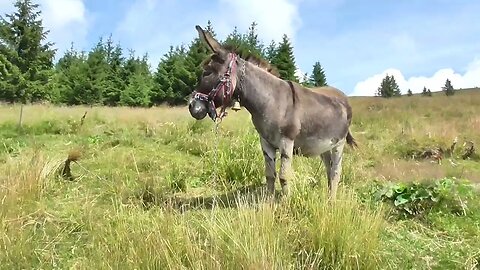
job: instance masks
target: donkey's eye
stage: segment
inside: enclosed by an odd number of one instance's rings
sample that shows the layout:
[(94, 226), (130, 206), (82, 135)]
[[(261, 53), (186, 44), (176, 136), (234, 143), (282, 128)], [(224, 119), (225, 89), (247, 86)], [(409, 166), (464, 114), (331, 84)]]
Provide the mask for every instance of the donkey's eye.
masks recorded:
[(226, 61), (220, 56), (221, 55), (215, 54), (211, 56), (211, 59), (215, 62), (217, 62), (222, 64)]

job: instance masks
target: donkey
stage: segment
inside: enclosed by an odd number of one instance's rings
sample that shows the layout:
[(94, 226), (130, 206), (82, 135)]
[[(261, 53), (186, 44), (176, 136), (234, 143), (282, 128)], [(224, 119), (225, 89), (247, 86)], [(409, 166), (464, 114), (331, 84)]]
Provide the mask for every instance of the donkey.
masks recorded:
[[(265, 174), (268, 194), (273, 194), (275, 190), (276, 169), (275, 165), (277, 151), (280, 151), (281, 163), (279, 174), (279, 179), (283, 194), (289, 194), (288, 182), (292, 174), (291, 163), (293, 154), (311, 157), (320, 156), (326, 167), (330, 197), (335, 198), (342, 168), (342, 156), (345, 143), (353, 147), (358, 146), (349, 130), (352, 119), (352, 110), (346, 95), (338, 89), (331, 87), (319, 87), (311, 89), (302, 86), (294, 82), (284, 80), (279, 78), (270, 64), (257, 58), (249, 58), (243, 59), (235, 52), (224, 47), (207, 32), (197, 25), (196, 29), (200, 38), (212, 52), (211, 56), (204, 61), (203, 72), (194, 91), (193, 91), (188, 105), (191, 116), (198, 120), (205, 118), (207, 114), (215, 121), (220, 120), (226, 115), (226, 108), (230, 106), (236, 101), (250, 113), (253, 124), (260, 137), (260, 142), (265, 162)], [(220, 107), (220, 113), (216, 112)]]

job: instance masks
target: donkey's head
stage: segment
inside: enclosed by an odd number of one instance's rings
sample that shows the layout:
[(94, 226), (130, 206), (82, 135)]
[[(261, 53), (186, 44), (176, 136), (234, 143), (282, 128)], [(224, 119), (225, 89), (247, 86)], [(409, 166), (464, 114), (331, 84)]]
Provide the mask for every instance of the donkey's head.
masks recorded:
[[(237, 80), (236, 67), (237, 69), (237, 55), (225, 49), (207, 32), (197, 25), (196, 28), (198, 32), (200, 39), (205, 43), (212, 53), (210, 57), (204, 61), (202, 74), (199, 79), (196, 88), (193, 92), (189, 104), (189, 110), (191, 115), (198, 120), (203, 119), (208, 114), (214, 121), (218, 117), (222, 118), (227, 106), (231, 105)], [(220, 115), (218, 115), (216, 109), (222, 107)]]

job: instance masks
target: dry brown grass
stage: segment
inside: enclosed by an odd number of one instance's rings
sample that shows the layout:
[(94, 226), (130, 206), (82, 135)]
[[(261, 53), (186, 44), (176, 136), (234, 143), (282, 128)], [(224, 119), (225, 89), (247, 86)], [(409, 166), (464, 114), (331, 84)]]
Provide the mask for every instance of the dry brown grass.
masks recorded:
[(405, 180), (418, 179), (439, 179), (447, 176), (447, 172), (446, 169), (440, 166), (436, 162), (428, 161), (422, 161), (418, 162), (399, 159), (395, 160), (385, 160), (385, 162), (375, 167), (375, 173), (376, 177), (389, 181)]
[[(406, 180), (441, 177), (454, 175), (468, 177), (475, 181), (480, 178), (478, 170), (467, 167), (457, 166), (448, 160), (444, 160), (442, 166), (429, 161), (419, 162), (411, 160), (403, 160), (392, 151), (394, 145), (398, 145), (402, 140), (409, 141), (416, 141), (421, 146), (429, 147), (436, 146), (447, 148), (451, 145), (454, 139), (458, 137), (457, 151), (461, 151), (462, 145), (465, 141), (473, 141), (476, 145), (480, 145), (480, 91), (462, 91), (449, 98), (438, 93), (432, 97), (415, 96), (389, 99), (365, 97), (352, 97), (351, 101), (354, 113), (353, 122), (353, 134), (365, 149), (360, 150), (363, 156), (358, 158), (362, 161), (367, 155), (376, 160), (376, 165), (370, 168), (369, 172), (372, 177), (385, 178), (391, 180)], [(405, 145), (404, 147), (417, 147), (415, 146)]]
[[(175, 122), (190, 117), (186, 107), (173, 107), (163, 106), (148, 108), (112, 107), (93, 107), (85, 106), (65, 107), (42, 105), (29, 105), (24, 108), (24, 116), (23, 123), (28, 124), (46, 120), (52, 120), (73, 119), (80, 120), (86, 111), (87, 113), (86, 118), (98, 117), (102, 119), (111, 120), (125, 125), (141, 122), (152, 123)], [(10, 106), (0, 105), (0, 123), (10, 121), (17, 122), (20, 110), (20, 105)]]
[(25, 201), (37, 201), (44, 195), (43, 191), (47, 186), (51, 184), (52, 177), (58, 170), (62, 164), (62, 158), (47, 158), (41, 152), (35, 151), (20, 158), (13, 158), (8, 160), (1, 166), (2, 172), (0, 175), (0, 216), (6, 216), (10, 213), (18, 214), (18, 207), (24, 205)]

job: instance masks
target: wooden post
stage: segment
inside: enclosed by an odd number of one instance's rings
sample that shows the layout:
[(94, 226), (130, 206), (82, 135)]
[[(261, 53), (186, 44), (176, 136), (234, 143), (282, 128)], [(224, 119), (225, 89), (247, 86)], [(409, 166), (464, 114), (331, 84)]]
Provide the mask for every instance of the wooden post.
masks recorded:
[(23, 118), (23, 114), (24, 104), (22, 103), (21, 102), (20, 113), (18, 125), (18, 129), (21, 129), (22, 128)]

